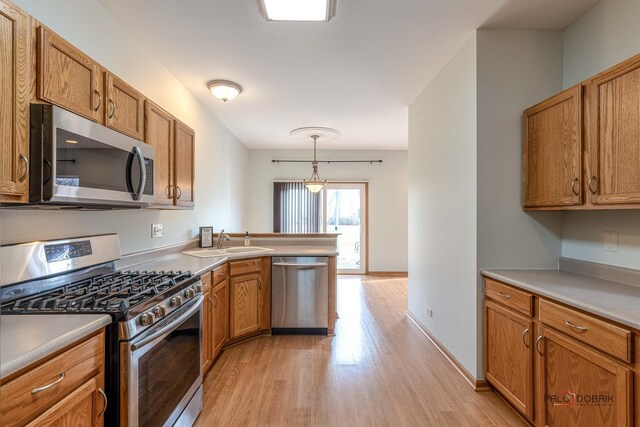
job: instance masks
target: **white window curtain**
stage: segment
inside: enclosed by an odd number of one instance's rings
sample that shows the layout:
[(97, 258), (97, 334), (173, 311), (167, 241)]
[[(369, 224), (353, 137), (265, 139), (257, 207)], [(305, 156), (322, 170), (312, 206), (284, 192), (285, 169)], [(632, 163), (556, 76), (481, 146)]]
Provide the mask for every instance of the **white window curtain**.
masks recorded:
[(322, 226), (322, 192), (314, 194), (307, 189), (303, 182), (274, 182), (274, 202), (273, 229), (275, 233), (320, 233)]

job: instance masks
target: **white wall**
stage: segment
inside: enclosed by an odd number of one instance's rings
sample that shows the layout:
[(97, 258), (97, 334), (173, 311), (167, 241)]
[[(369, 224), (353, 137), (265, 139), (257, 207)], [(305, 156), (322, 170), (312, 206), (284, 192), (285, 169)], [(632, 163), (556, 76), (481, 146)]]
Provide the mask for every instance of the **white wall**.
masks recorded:
[[(196, 133), (196, 209), (189, 211), (159, 211), (155, 210), (96, 212), (0, 211), (0, 235), (2, 244), (34, 240), (113, 232), (118, 232), (124, 253), (186, 241), (195, 236), (200, 225), (213, 225), (216, 229), (224, 227), (233, 230), (243, 230), (245, 222), (243, 216), (246, 191), (246, 169), (248, 161), (248, 150), (185, 88), (183, 84), (152, 55), (96, 0), (14, 0), (14, 2), (113, 72), (193, 128)], [(156, 222), (164, 223), (165, 238), (150, 240), (150, 224)]]
[[(640, 52), (640, 0), (602, 0), (565, 30), (564, 49), (564, 86), (568, 87), (585, 79)], [(640, 269), (640, 210), (624, 212), (565, 212), (563, 220), (563, 237), (562, 252), (563, 256), (616, 265), (631, 268)], [(604, 231), (619, 231), (620, 247), (617, 253), (605, 252), (603, 248)]]
[[(476, 120), (477, 116), (476, 81), (476, 37), (475, 32), (409, 107), (409, 294), (408, 307), (411, 314), (418, 320), (475, 376), (477, 369), (477, 334), (476, 330), (478, 290), (476, 285), (477, 269), (476, 235), (477, 231), (477, 201), (476, 178), (477, 153)], [(426, 306), (433, 308), (433, 318), (427, 315)]]
[[(366, 180), (369, 184), (369, 271), (407, 271), (407, 236), (408, 232), (407, 219), (407, 183), (408, 179), (407, 160), (407, 151), (371, 151), (325, 150), (319, 149), (318, 160), (334, 160), (347, 159), (372, 160), (383, 159), (383, 164), (319, 164), (319, 173), (322, 179), (337, 181)], [(307, 163), (272, 163), (271, 159), (300, 159), (309, 160), (312, 156), (312, 150), (249, 150), (248, 206), (247, 228), (253, 232), (273, 232), (273, 181), (281, 179), (308, 179), (311, 173), (311, 165)]]
[[(556, 268), (561, 251), (561, 214), (556, 212), (525, 213), (521, 206), (522, 141), (521, 112), (526, 108), (560, 91), (562, 87), (563, 40), (561, 31), (521, 30), (479, 30), (477, 35), (478, 137), (478, 230), (477, 244), (478, 269), (489, 268)], [(482, 366), (482, 298), (478, 297), (478, 366)], [(481, 276), (477, 274), (478, 285), (482, 284)], [(480, 368), (478, 374), (483, 375)]]

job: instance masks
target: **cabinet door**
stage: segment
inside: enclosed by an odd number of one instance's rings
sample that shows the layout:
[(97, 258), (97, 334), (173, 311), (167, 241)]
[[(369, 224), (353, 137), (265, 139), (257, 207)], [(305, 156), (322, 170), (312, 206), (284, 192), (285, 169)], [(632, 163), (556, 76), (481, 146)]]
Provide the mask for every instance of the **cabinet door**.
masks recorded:
[(495, 387), (524, 415), (533, 421), (533, 355), (532, 348), (533, 324), (530, 318), (518, 314), (489, 301), (485, 301), (485, 377)]
[(539, 404), (541, 408), (541, 424), (551, 427), (630, 426), (632, 421), (632, 375), (629, 369), (604, 356), (589, 349), (572, 339), (565, 337), (546, 328), (541, 328), (541, 339), (537, 344), (541, 359), (539, 375)]
[(105, 72), (105, 90), (107, 97), (105, 112), (105, 123), (111, 128), (141, 141), (144, 139), (144, 96), (125, 82), (108, 72)]
[(587, 131), (589, 135), (589, 150), (590, 164), (588, 189), (590, 194), (590, 201), (595, 204), (613, 204), (640, 203), (640, 55), (639, 55), (595, 77), (588, 89), (589, 123)]
[(53, 32), (43, 27), (38, 27), (38, 41), (37, 48), (38, 52), (37, 83), (38, 97), (95, 121), (101, 121), (101, 116), (103, 100), (99, 65), (81, 51)]
[(148, 99), (145, 102), (145, 142), (155, 148), (154, 169), (154, 190), (155, 204), (162, 205), (174, 205), (175, 195), (173, 182), (174, 154), (174, 129), (173, 131), (174, 118), (168, 113)]
[(213, 360), (213, 353), (212, 349), (213, 343), (214, 326), (213, 319), (213, 313), (214, 303), (212, 299), (212, 291), (204, 292), (203, 311), (202, 340), (202, 368), (203, 374), (207, 372), (210, 367)]
[(104, 415), (107, 405), (106, 395), (104, 394), (103, 373), (100, 373), (76, 389), (27, 425), (28, 427), (71, 426), (93, 426), (98, 427), (104, 425)]
[(213, 338), (213, 359), (215, 359), (222, 349), (228, 338), (229, 330), (229, 281), (227, 278), (213, 289), (213, 305), (214, 303), (213, 315), (214, 319), (213, 324), (214, 329)]
[(176, 205), (190, 207), (194, 206), (194, 179), (195, 147), (195, 135), (194, 131), (180, 121), (175, 120), (174, 128), (175, 130), (175, 175), (176, 197)]
[(262, 285), (261, 274), (254, 274), (232, 277), (230, 281), (230, 339), (236, 338), (253, 333), (260, 330), (261, 314), (261, 291)]
[(0, 155), (0, 202), (28, 202), (28, 177), (29, 135), (28, 130), (29, 90), (30, 67), (29, 62), (29, 48), (30, 44), (29, 17), (22, 11), (8, 2), (0, 0)]
[(523, 117), (523, 207), (559, 207), (581, 204), (582, 154), (582, 86), (575, 86), (525, 111)]

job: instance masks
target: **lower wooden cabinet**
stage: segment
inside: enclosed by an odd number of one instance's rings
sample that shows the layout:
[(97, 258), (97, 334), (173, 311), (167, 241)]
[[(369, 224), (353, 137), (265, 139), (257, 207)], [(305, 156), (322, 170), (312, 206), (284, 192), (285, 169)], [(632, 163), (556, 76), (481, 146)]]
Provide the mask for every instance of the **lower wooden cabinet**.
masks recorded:
[(210, 281), (211, 273), (208, 273), (202, 276), (204, 301), (203, 299), (202, 342), (202, 372), (206, 373), (210, 367), (213, 361), (213, 353), (212, 349), (213, 337), (213, 306), (212, 293)]
[(204, 374), (208, 371), (226, 343), (229, 337), (229, 280), (227, 276), (228, 267), (226, 264), (213, 271), (202, 275), (203, 291), (204, 296), (203, 309), (202, 348), (202, 370)]
[(213, 361), (218, 356), (228, 339), (229, 333), (229, 279), (226, 279), (214, 287), (212, 291), (213, 307), (213, 322), (212, 347)]
[(533, 323), (531, 319), (508, 309), (502, 307), (490, 301), (485, 301), (485, 344), (486, 348), (485, 359), (485, 378), (498, 390), (524, 415), (529, 419), (533, 421), (533, 356), (532, 347)]
[(538, 398), (540, 413), (540, 425), (552, 427), (631, 426), (633, 414), (632, 391), (632, 373), (630, 369), (592, 350), (572, 339), (568, 338), (545, 327), (541, 327), (537, 348), (540, 355), (539, 369)]
[(261, 298), (262, 278), (260, 273), (253, 273), (233, 277), (233, 275), (230, 280), (230, 339), (234, 339), (253, 334), (261, 330)]

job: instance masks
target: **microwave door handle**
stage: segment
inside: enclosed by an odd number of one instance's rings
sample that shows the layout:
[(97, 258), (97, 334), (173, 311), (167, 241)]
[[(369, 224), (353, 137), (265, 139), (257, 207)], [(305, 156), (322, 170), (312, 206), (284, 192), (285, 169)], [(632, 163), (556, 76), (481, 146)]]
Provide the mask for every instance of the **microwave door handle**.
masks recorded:
[(133, 200), (139, 200), (142, 196), (144, 189), (146, 181), (146, 170), (144, 157), (139, 147), (135, 146), (133, 150), (136, 157), (138, 161), (140, 168), (140, 181), (138, 185), (137, 191), (133, 195)]

